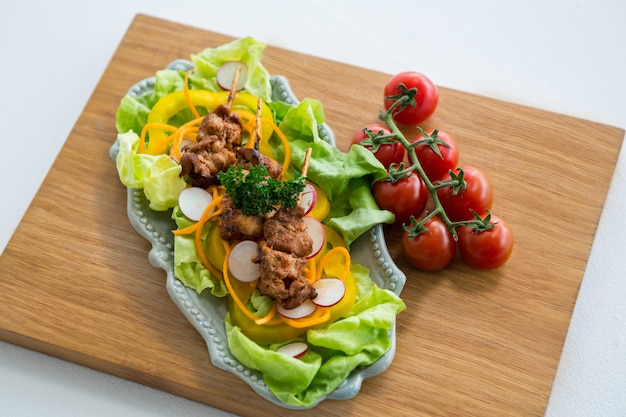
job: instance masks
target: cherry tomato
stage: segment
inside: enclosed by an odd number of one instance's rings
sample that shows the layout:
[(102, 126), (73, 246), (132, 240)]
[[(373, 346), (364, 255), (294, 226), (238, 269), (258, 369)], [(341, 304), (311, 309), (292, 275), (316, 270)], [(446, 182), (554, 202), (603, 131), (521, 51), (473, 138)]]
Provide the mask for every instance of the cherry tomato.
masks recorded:
[(457, 228), (458, 242), (458, 249), (461, 256), (466, 263), (473, 267), (481, 269), (493, 269), (502, 266), (509, 258), (512, 252), (514, 244), (514, 240), (512, 232), (507, 223), (497, 216), (492, 215), (490, 223), (494, 224), (493, 228), (485, 231), (479, 232), (468, 226), (461, 226)]
[(409, 223), (411, 214), (418, 218), (424, 210), (428, 199), (428, 190), (422, 179), (417, 174), (413, 173), (407, 177), (402, 178), (393, 183), (389, 181), (383, 180), (375, 182), (372, 189), (374, 198), (381, 209), (388, 210), (392, 212), (395, 216), (395, 223), (400, 224)]
[[(380, 146), (374, 154), (377, 159), (387, 168), (394, 163), (399, 163), (403, 161), (405, 153), (405, 148), (399, 143), (392, 144), (384, 144)], [(370, 124), (355, 133), (352, 140), (352, 144), (359, 144), (367, 137), (364, 130), (366, 128), (376, 133), (382, 132), (382, 135), (391, 135), (392, 133), (387, 127), (379, 124)], [(372, 150), (372, 146), (364, 146), (369, 149)]]
[[(454, 221), (473, 220), (472, 210), (482, 216), (487, 210), (491, 209), (493, 202), (493, 190), (490, 182), (488, 178), (483, 172), (476, 168), (471, 166), (462, 166), (466, 187), (465, 191), (460, 191), (454, 196), (452, 186), (446, 186), (437, 190), (437, 195), (449, 219)], [(441, 177), (441, 181), (446, 181), (452, 179), (449, 173)], [(456, 174), (460, 173), (458, 169), (454, 173)]]
[(426, 221), (424, 225), (428, 230), (414, 237), (410, 236), (408, 231), (404, 231), (401, 242), (402, 251), (405, 257), (410, 264), (416, 268), (423, 271), (436, 271), (444, 268), (454, 259), (456, 252), (456, 243), (444, 222), (440, 217), (434, 216)]
[[(432, 182), (440, 179), (447, 174), (449, 170), (455, 170), (459, 161), (459, 151), (455, 139), (448, 133), (441, 131), (437, 131), (436, 137), (447, 145), (437, 144), (441, 156), (437, 154), (432, 147), (427, 144), (418, 145), (414, 148), (418, 159), (427, 176)], [(411, 141), (416, 142), (424, 138), (421, 134)], [(427, 136), (433, 136), (434, 130), (426, 131)]]
[(384, 91), (384, 106), (387, 111), (396, 100), (386, 98), (400, 93), (399, 84), (404, 84), (408, 89), (417, 88), (417, 93), (415, 97), (416, 106), (408, 106), (401, 111), (394, 114), (393, 118), (396, 122), (406, 125), (415, 125), (420, 123), (425, 120), (433, 114), (438, 104), (439, 94), (436, 86), (429, 78), (418, 72), (409, 71), (399, 73), (390, 79), (385, 86)]

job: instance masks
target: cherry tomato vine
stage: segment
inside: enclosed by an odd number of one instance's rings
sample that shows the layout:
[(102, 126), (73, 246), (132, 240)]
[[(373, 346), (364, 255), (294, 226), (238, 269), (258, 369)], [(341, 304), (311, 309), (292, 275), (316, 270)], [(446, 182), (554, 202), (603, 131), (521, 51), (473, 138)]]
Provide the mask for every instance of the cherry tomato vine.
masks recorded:
[[(385, 88), (385, 111), (379, 112), (379, 119), (389, 128), (376, 131), (364, 128), (361, 136), (366, 138), (362, 143), (375, 153), (380, 149), (400, 144), (405, 149), (409, 164), (395, 161), (385, 165), (388, 170), (387, 178), (373, 184), (374, 196), (381, 207), (399, 212), (404, 232), (402, 243), (403, 251), (409, 262), (419, 269), (432, 271), (445, 267), (454, 256), (454, 252), (440, 229), (432, 233), (429, 228), (443, 223), (453, 241), (458, 247), (462, 257), (471, 266), (483, 269), (497, 268), (507, 261), (512, 251), (513, 237), (510, 227), (498, 216), (492, 216), (491, 209), (493, 194), (488, 178), (479, 169), (469, 166), (451, 167), (458, 162), (458, 150), (455, 143), (446, 133), (435, 130), (427, 132), (417, 125), (420, 135), (413, 141), (408, 140), (398, 126), (396, 116), (407, 113), (405, 109), (416, 112), (418, 89), (424, 85), (412, 87), (399, 82), (397, 75)], [(397, 208), (398, 202), (408, 198), (399, 197), (400, 191), (390, 189), (394, 184), (404, 182), (415, 174), (419, 176), (434, 205), (432, 210), (424, 211), (423, 197), (416, 197), (420, 193), (404, 186), (405, 194), (415, 194), (414, 213), (406, 215), (406, 207)], [(428, 174), (418, 155), (423, 156), (427, 151), (439, 158), (439, 172), (434, 175), (430, 165)], [(425, 249), (428, 245), (439, 246), (444, 256), (434, 255), (434, 251)], [(434, 110), (438, 96), (434, 96), (429, 104), (429, 116)], [(379, 192), (382, 183), (388, 188), (384, 192)], [(426, 88), (432, 96), (434, 86), (430, 86)], [(431, 253), (430, 265), (425, 252)], [(419, 82), (424, 84), (426, 78), (422, 75)], [(447, 173), (441, 176), (442, 165)], [(417, 78), (413, 75), (408, 82), (412, 82)], [(405, 123), (405, 117), (398, 123)], [(377, 194), (387, 193), (377, 198)], [(422, 117), (413, 120), (423, 121)], [(467, 198), (462, 198), (467, 191)], [(445, 151), (447, 159), (442, 155)]]

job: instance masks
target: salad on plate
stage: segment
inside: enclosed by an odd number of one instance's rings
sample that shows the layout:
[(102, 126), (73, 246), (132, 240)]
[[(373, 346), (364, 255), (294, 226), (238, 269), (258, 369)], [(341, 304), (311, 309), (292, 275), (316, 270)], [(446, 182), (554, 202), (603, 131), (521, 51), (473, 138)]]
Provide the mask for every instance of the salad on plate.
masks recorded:
[(325, 124), (322, 103), (312, 98), (295, 100), (284, 77), (271, 76), (261, 63), (265, 45), (248, 36), (191, 56), (191, 61), (178, 61), (135, 86), (122, 99), (116, 115), (117, 138), (111, 150), (121, 182), (129, 189), (129, 218), (136, 229), (153, 243), (150, 261), (168, 272), (168, 292), (206, 340), (213, 363), (240, 376), (257, 392), (270, 401), (287, 408), (309, 408), (326, 399), (347, 399), (357, 394), (362, 379), (383, 371), (391, 362), (395, 345), (395, 318), (406, 307), (399, 295), (405, 279), (387, 255), (381, 225), (394, 222), (394, 215), (378, 207), (371, 193), (371, 183), (386, 176), (386, 168), (364, 147), (354, 146), (346, 153), (336, 149), (331, 129)]

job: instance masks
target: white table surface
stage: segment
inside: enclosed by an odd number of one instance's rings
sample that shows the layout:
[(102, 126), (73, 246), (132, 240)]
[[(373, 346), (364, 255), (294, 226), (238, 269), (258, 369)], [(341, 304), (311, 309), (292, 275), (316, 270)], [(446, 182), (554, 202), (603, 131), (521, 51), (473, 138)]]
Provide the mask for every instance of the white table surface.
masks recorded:
[[(0, 165), (0, 250), (4, 249), (96, 85), (135, 14), (143, 13), (237, 37), (250, 35), (265, 43), (393, 74), (408, 69), (424, 72), (440, 85), (626, 128), (626, 3), (620, 0), (432, 1), (310, 1), (111, 0), (96, 2), (61, 0), (53, 2), (1, 0), (0, 5), (0, 146), (4, 156)], [(626, 242), (624, 235), (626, 200), (626, 157), (622, 151), (596, 235), (546, 413), (550, 417), (626, 416)], [(231, 414), (6, 343), (0, 343), (0, 417), (77, 416), (226, 416)]]

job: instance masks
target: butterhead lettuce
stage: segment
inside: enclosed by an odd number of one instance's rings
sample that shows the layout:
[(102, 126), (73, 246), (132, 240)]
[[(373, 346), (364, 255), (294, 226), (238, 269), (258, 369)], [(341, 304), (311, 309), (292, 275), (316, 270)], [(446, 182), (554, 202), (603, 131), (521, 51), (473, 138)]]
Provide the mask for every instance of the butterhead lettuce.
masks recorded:
[(229, 345), (232, 354), (246, 367), (263, 373), (264, 381), (280, 401), (288, 405), (307, 407), (314, 405), (340, 385), (356, 367), (371, 365), (392, 347), (388, 334), (395, 322), (396, 315), (405, 309), (405, 305), (398, 296), (387, 290), (380, 289), (369, 280), (368, 270), (360, 265), (352, 265), (351, 270), (357, 281), (357, 300), (354, 306), (346, 316), (322, 329), (309, 331), (299, 340), (306, 340), (309, 347), (305, 355), (297, 359), (275, 352), (279, 345), (261, 346), (247, 338), (240, 329), (232, 324), (228, 316), (225, 320)]
[(191, 77), (192, 87), (212, 91), (222, 91), (215, 79), (217, 72), (222, 65), (229, 61), (241, 61), (247, 66), (248, 74), (245, 86), (247, 92), (266, 101), (270, 100), (271, 92), (270, 75), (260, 62), (266, 45), (250, 37), (245, 37), (213, 48), (208, 48), (191, 57), (195, 70)]
[(116, 165), (120, 181), (129, 188), (143, 189), (151, 209), (155, 211), (164, 211), (176, 205), (180, 193), (186, 186), (185, 181), (180, 177), (181, 167), (167, 155), (150, 155), (138, 152), (139, 136), (131, 130), (125, 133), (118, 134), (119, 149), (116, 159)]

